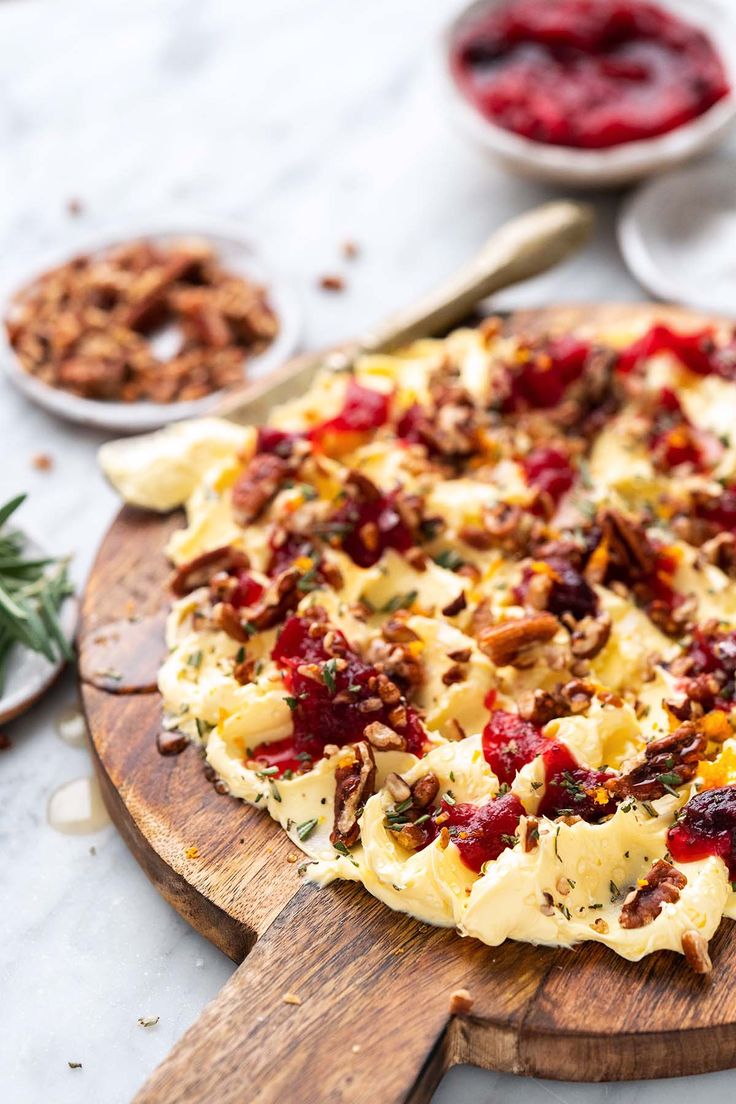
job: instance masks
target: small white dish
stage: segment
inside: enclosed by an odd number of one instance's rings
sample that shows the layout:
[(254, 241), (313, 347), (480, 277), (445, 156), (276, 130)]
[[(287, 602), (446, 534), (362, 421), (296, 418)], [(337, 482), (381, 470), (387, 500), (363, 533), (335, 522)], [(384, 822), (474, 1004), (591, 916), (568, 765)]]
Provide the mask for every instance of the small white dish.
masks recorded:
[(283, 363), (296, 349), (301, 331), (301, 313), (296, 296), (286, 280), (275, 272), (263, 255), (244, 239), (238, 229), (225, 224), (180, 219), (152, 227), (136, 225), (117, 226), (92, 238), (75, 240), (63, 251), (36, 261), (30, 271), (14, 274), (12, 284), (4, 287), (0, 296), (2, 307), (2, 339), (0, 345), (2, 365), (11, 383), (37, 404), (64, 419), (88, 426), (123, 433), (147, 431), (178, 420), (200, 416), (213, 410), (226, 392), (221, 390), (194, 401), (168, 403), (103, 401), (84, 398), (45, 383), (26, 372), (20, 364), (8, 340), (4, 322), (13, 295), (48, 270), (64, 263), (77, 254), (102, 252), (119, 243), (144, 238), (162, 244), (187, 238), (204, 239), (214, 247), (222, 264), (235, 273), (257, 281), (267, 288), (270, 301), (279, 319), (280, 327), (277, 336), (264, 352), (244, 363), (243, 382), (261, 379)]
[(711, 160), (678, 171), (643, 185), (625, 204), (618, 225), (619, 243), (628, 267), (645, 289), (658, 298), (679, 303), (711, 313), (736, 316), (736, 162), (729, 160)]
[(600, 150), (588, 150), (552, 145), (528, 139), (494, 124), (469, 102), (458, 87), (450, 70), (450, 48), (460, 26), (476, 13), (509, 2), (505, 0), (476, 0), (452, 20), (441, 35), (439, 66), (442, 89), (452, 119), (463, 133), (517, 174), (546, 183), (594, 189), (624, 185), (681, 165), (716, 145), (736, 122), (736, 26), (726, 4), (716, 4), (709, 0), (656, 0), (660, 5), (707, 32), (723, 60), (731, 87), (730, 94), (696, 119), (666, 134)]
[[(68, 662), (62, 658), (53, 663), (42, 655), (15, 644), (8, 658), (3, 691), (0, 697), (0, 724), (4, 724), (19, 716), (33, 705), (53, 683)], [(72, 594), (63, 603), (59, 612), (59, 624), (67, 640), (71, 643), (75, 635), (78, 616), (78, 601)], [(42, 557), (49, 554), (26, 530), (21, 530), (26, 538), (26, 550), (33, 556)]]

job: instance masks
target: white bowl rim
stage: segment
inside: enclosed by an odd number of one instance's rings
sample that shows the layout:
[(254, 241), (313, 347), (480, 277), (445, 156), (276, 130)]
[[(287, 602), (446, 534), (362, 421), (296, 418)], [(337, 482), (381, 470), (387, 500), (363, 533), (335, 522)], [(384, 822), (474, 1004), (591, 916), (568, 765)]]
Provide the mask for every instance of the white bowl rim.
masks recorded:
[(126, 433), (146, 431), (176, 421), (208, 414), (228, 392), (222, 389), (196, 400), (168, 403), (142, 401), (129, 403), (88, 399), (45, 383), (24, 371), (7, 336), (5, 321), (14, 295), (49, 270), (66, 262), (78, 254), (100, 252), (125, 242), (138, 239), (203, 239), (213, 244), (238, 249), (246, 259), (242, 269), (250, 267), (253, 277), (267, 286), (269, 298), (279, 318), (280, 328), (275, 340), (259, 355), (248, 362), (255, 373), (244, 378), (260, 379), (283, 363), (297, 349), (302, 330), (302, 309), (292, 285), (271, 262), (263, 248), (252, 243), (237, 224), (184, 212), (144, 222), (131, 219), (110, 221), (94, 229), (72, 235), (65, 245), (41, 252), (19, 273), (6, 277), (0, 289), (1, 320), (0, 359), (9, 381), (34, 402), (63, 419), (92, 427)]
[(642, 205), (650, 198), (653, 192), (679, 187), (689, 182), (688, 178), (696, 179), (706, 175), (712, 180), (714, 174), (725, 174), (730, 182), (736, 178), (736, 157), (710, 158), (696, 164), (686, 165), (665, 176), (644, 183), (625, 200), (617, 221), (616, 230), (619, 247), (629, 270), (642, 287), (657, 299), (685, 304), (695, 310), (712, 311), (709, 293), (704, 291), (702, 298), (696, 293), (687, 296), (683, 295), (683, 285), (669, 279), (666, 272), (656, 264), (648, 246), (648, 236), (643, 230), (640, 215)]
[(542, 175), (579, 177), (580, 181), (603, 182), (610, 178), (627, 177), (650, 173), (691, 156), (716, 138), (736, 117), (736, 22), (728, 11), (712, 0), (653, 0), (659, 5), (674, 12), (707, 32), (726, 69), (731, 91), (698, 117), (664, 134), (595, 150), (548, 144), (524, 137), (497, 125), (483, 115), (462, 93), (450, 70), (449, 49), (460, 25), (470, 18), (474, 12), (503, 4), (509, 0), (474, 0), (453, 15), (440, 34), (440, 70), (443, 87), (459, 120), (477, 140), (501, 156), (538, 172)]

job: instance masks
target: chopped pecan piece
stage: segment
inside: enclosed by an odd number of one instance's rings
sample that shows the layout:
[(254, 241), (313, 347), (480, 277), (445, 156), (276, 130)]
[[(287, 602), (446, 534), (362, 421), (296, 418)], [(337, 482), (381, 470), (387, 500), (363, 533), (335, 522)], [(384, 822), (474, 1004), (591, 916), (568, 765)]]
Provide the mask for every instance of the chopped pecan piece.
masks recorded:
[(449, 617), (454, 616), (463, 611), (467, 606), (467, 599), (464, 591), (461, 591), (455, 598), (444, 607), (442, 609), (443, 615)]
[(439, 791), (439, 781), (436, 775), (432, 772), (428, 772), (415, 782), (411, 788), (412, 800), (414, 806), (419, 809), (423, 810), (430, 806), (435, 799)]
[(334, 811), (334, 825), (329, 839), (333, 845), (339, 843), (346, 847), (352, 847), (357, 841), (360, 835), (360, 828), (358, 818), (369, 796), (374, 792), (376, 768), (372, 750), (368, 743), (361, 741), (344, 750), (335, 772), (336, 785)]
[(538, 644), (546, 643), (552, 639), (560, 627), (559, 621), (551, 613), (541, 612), (536, 614), (490, 626), (481, 630), (478, 637), (479, 646), (491, 659), (496, 666), (513, 665), (525, 651)]
[(399, 774), (392, 772), (386, 777), (386, 787), (394, 800), (398, 805), (411, 797), (411, 790), (409, 786)]
[(520, 716), (541, 728), (554, 719), (585, 712), (589, 706), (595, 691), (591, 684), (581, 679), (575, 679), (564, 685), (555, 687), (551, 692), (540, 689), (523, 692), (519, 696), (517, 704)]
[(651, 575), (655, 568), (656, 556), (642, 523), (617, 511), (607, 509), (600, 512), (597, 520), (601, 533), (601, 539), (585, 570), (585, 577), (589, 583), (603, 583), (612, 571), (617, 571), (633, 581)]
[(708, 942), (700, 932), (693, 929), (683, 932), (682, 947), (687, 963), (696, 974), (709, 974), (712, 970), (712, 964), (708, 950)]
[(700, 556), (705, 562), (716, 566), (732, 579), (736, 577), (736, 534), (724, 532), (703, 543), (700, 552)]
[(462, 1015), (470, 1013), (474, 1004), (474, 1000), (470, 993), (467, 989), (459, 989), (454, 991), (450, 995), (449, 1006), (449, 1011), (451, 1015)]
[(612, 625), (611, 616), (604, 611), (595, 616), (587, 616), (576, 622), (571, 633), (571, 653), (577, 659), (592, 659), (600, 653), (608, 642), (611, 633)]
[(174, 756), (183, 752), (186, 748), (189, 742), (187, 737), (183, 734), (177, 731), (162, 731), (157, 734), (156, 742), (159, 753), (163, 756)]
[(383, 751), (392, 750), (404, 750), (406, 746), (405, 738), (388, 726), (380, 722), (372, 722), (364, 728), (364, 737), (375, 749)]
[(286, 460), (274, 454), (261, 453), (252, 458), (238, 478), (232, 489), (232, 511), (238, 524), (245, 526), (255, 521), (278, 491), (290, 472), (290, 467)]
[(639, 928), (650, 924), (656, 919), (665, 903), (674, 903), (679, 899), (681, 891), (687, 883), (687, 877), (665, 860), (658, 860), (638, 886), (629, 893), (624, 902), (620, 917), (620, 925), (627, 929)]
[(298, 584), (302, 576), (298, 568), (292, 567), (284, 570), (274, 579), (254, 605), (237, 610), (227, 602), (220, 603), (213, 609), (213, 622), (234, 639), (242, 643), (246, 642), (253, 630), (263, 631), (276, 625), (298, 605), (300, 595)]
[(237, 570), (246, 570), (249, 566), (249, 559), (246, 553), (230, 545), (226, 545), (201, 554), (177, 568), (170, 580), (170, 588), (175, 595), (181, 597), (195, 589), (207, 585), (215, 574)]
[(641, 801), (650, 801), (661, 797), (675, 788), (689, 782), (695, 777), (698, 763), (704, 753), (707, 743), (705, 736), (697, 730), (695, 723), (686, 721), (672, 733), (650, 742), (644, 750), (644, 755), (619, 776), (609, 780), (605, 785), (610, 792), (619, 797), (632, 796)]
[(534, 816), (522, 816), (519, 821), (518, 834), (522, 849), (525, 853), (529, 853), (537, 847), (539, 843), (539, 826), (540, 822), (538, 818)]

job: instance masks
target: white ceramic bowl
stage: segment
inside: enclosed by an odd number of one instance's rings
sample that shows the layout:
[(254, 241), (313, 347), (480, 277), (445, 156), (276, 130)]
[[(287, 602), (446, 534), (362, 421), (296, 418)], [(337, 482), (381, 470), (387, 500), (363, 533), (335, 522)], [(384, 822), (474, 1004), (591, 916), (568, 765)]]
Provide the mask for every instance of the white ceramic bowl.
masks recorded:
[(214, 247), (222, 264), (233, 272), (263, 284), (267, 288), (270, 301), (279, 319), (280, 329), (274, 341), (259, 355), (244, 363), (244, 381), (260, 379), (275, 369), (295, 351), (301, 331), (301, 311), (294, 293), (286, 281), (276, 273), (260, 253), (244, 239), (238, 229), (226, 224), (181, 219), (153, 227), (136, 225), (117, 226), (92, 238), (76, 240), (65, 251), (36, 261), (30, 271), (14, 274), (12, 286), (5, 286), (0, 294), (2, 338), (0, 345), (0, 359), (10, 381), (30, 399), (62, 418), (85, 425), (121, 433), (132, 433), (154, 429), (174, 421), (203, 415), (212, 410), (226, 393), (221, 390), (197, 400), (162, 404), (144, 401), (130, 403), (87, 399), (44, 383), (24, 370), (8, 340), (4, 324), (13, 295), (48, 270), (66, 262), (77, 254), (102, 252), (119, 243), (143, 238), (162, 244), (187, 238), (203, 239)]
[(736, 161), (715, 159), (684, 168), (643, 185), (625, 204), (618, 223), (619, 243), (628, 267), (645, 289), (658, 298), (681, 303), (708, 313), (736, 317)]
[(439, 65), (442, 89), (453, 121), (464, 133), (515, 173), (544, 182), (586, 188), (604, 188), (626, 184), (680, 165), (711, 148), (724, 137), (736, 119), (736, 22), (729, 13), (730, 0), (656, 0), (660, 5), (707, 32), (724, 62), (732, 92), (696, 119), (666, 134), (600, 150), (587, 150), (552, 145), (528, 139), (494, 124), (469, 102), (458, 87), (450, 70), (450, 48), (460, 25), (475, 13), (509, 2), (505, 0), (477, 0), (453, 19), (441, 36)]

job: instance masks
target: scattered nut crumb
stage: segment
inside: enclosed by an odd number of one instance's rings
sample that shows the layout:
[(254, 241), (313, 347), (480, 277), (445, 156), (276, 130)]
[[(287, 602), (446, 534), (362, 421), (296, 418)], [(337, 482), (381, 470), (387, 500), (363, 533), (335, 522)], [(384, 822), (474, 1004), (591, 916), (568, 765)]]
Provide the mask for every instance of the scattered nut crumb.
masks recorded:
[(91, 856), (95, 856), (97, 852), (96, 848), (93, 844), (89, 849), (89, 853)]
[(187, 859), (194, 859), (198, 857), (199, 851), (197, 846), (191, 846), (185, 850), (185, 855)]
[(454, 991), (450, 994), (449, 1005), (449, 1010), (451, 1014), (466, 1014), (470, 1012), (475, 1001), (467, 989), (459, 989)]
[(151, 1027), (157, 1025), (159, 1021), (160, 1017), (158, 1016), (144, 1016), (138, 1018), (138, 1025), (145, 1028)]
[(351, 1048), (352, 1052), (356, 1054), (360, 1052), (361, 1048), (360, 1044), (355, 1043), (357, 1044), (353, 1044)]
[(82, 1069), (82, 1062), (68, 1061), (68, 1067), (71, 1069)]
[(357, 243), (354, 240), (348, 239), (342, 243), (341, 248), (342, 255), (347, 259), (354, 259), (359, 255), (360, 249)]
[(319, 278), (319, 286), (322, 290), (334, 292), (339, 292), (343, 291), (346, 285), (343, 277), (337, 274), (325, 274)]
[(41, 452), (34, 454), (31, 458), (31, 463), (34, 468), (39, 471), (48, 471), (52, 469), (54, 465), (53, 457), (47, 453)]
[(297, 862), (299, 857), (296, 853), (291, 852), (287, 854), (286, 859), (287, 863), (293, 864)]
[(77, 197), (72, 197), (67, 200), (66, 206), (67, 212), (71, 217), (76, 217), (83, 213), (84, 208), (81, 200)]
[(708, 942), (702, 934), (694, 929), (683, 932), (682, 939), (682, 948), (688, 964), (695, 973), (702, 974), (709, 974), (712, 970), (712, 964), (708, 950)]
[(282, 996), (282, 1002), (291, 1005), (301, 1005), (302, 1001), (299, 996), (290, 992), (288, 992)]

